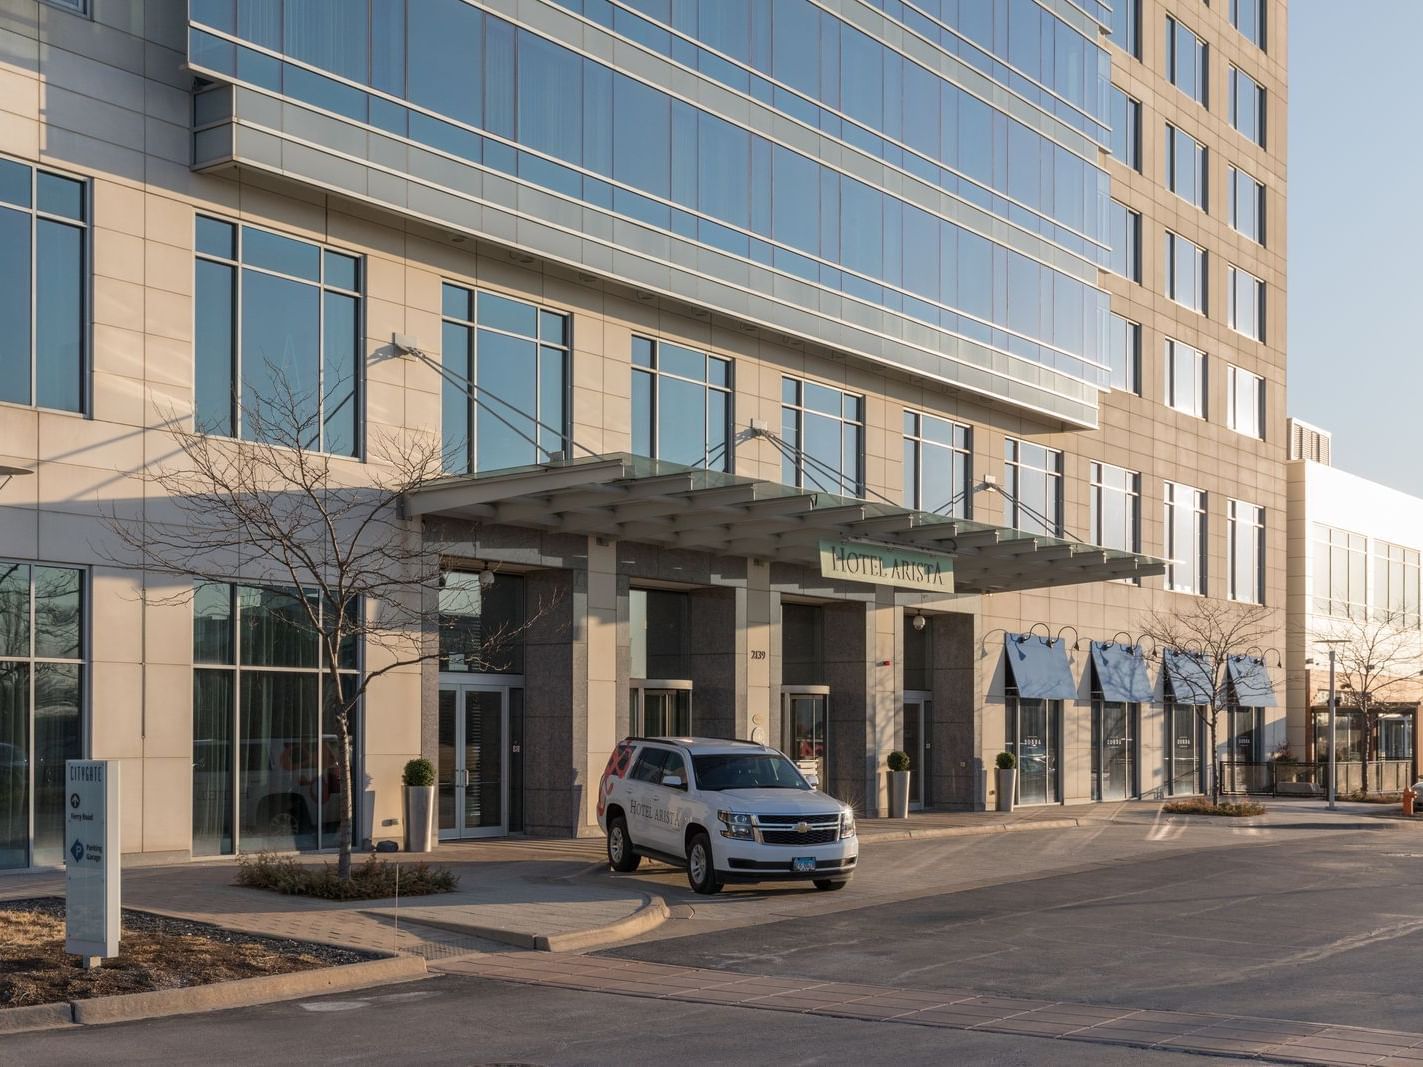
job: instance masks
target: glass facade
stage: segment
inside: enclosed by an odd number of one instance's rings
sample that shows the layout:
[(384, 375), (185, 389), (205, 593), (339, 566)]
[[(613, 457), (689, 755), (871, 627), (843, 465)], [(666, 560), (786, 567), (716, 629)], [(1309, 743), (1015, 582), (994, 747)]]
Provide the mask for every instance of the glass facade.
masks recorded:
[[(339, 695), (321, 663), (319, 632), (311, 626), (299, 595), (289, 590), (201, 582), (195, 587), (193, 601), (193, 777), (192, 848), (194, 855), (333, 847), (338, 843), (342, 785), (338, 771)], [(353, 810), (360, 794), (360, 723), (351, 721)], [(352, 647), (341, 654), (342, 685), (356, 685), (357, 653)], [(361, 822), (353, 813), (353, 834)]]
[(1207, 570), (1206, 566), (1207, 524), (1206, 493), (1189, 486), (1168, 482), (1164, 486), (1166, 553), (1168, 567), (1165, 582), (1166, 588), (1173, 591), (1204, 595), (1206, 591)]
[(545, 462), (552, 453), (566, 448), (568, 410), (570, 325), (566, 315), (500, 295), (446, 283), (442, 286), (442, 438), (445, 470), (458, 474), (497, 470)]
[(1006, 471), (1005, 486), (1008, 495), (1006, 519), (1008, 525), (1023, 531), (1057, 537), (1062, 536), (1063, 490), (1063, 453), (1057, 450), (1009, 438), (1005, 442)]
[(671, 68), (661, 62), (617, 70), (569, 47), (582, 40), (579, 25), (543, 17), (538, 33), (458, 0), (311, 0), (194, 0), (188, 58), (198, 69), (311, 105), (467, 162), (965, 338), (1095, 383), (1107, 298), (1088, 278), (1102, 251), (1107, 181), (1094, 150), (1108, 141), (1107, 56), (1093, 28), (1034, 3), (897, 5), (874, 14), (892, 35), (908, 29), (930, 41), (945, 63), (986, 74), (1020, 98), (994, 106), (1002, 89), (968, 91), (969, 76), (953, 79), (807, 0), (685, 0), (614, 5), (601, 0), (566, 0), (558, 5), (589, 29), (638, 44), (814, 134), (835, 161), (846, 151), (873, 158), (886, 178), (861, 180), (785, 142), (674, 96), (654, 81)]
[(632, 342), (632, 451), (637, 454), (675, 463), (721, 471), (732, 471), (732, 439), (733, 393), (732, 361), (679, 345), (635, 336)]
[(905, 410), (903, 420), (903, 445), (904, 503), (906, 507), (965, 519), (971, 516), (972, 498), (970, 480), (972, 476), (971, 431), (969, 427), (936, 416)]
[(864, 397), (815, 382), (783, 377), (782, 382), (782, 479), (785, 484), (848, 496), (864, 496)]
[(85, 595), (84, 573), (74, 569), (0, 561), (0, 870), (58, 864), (64, 861), (65, 761), (84, 756), (83, 694), (86, 682)]
[(87, 229), (88, 187), (83, 181), (0, 157), (0, 401), (76, 412), (85, 411), (87, 387)]
[(1260, 604), (1264, 602), (1265, 536), (1264, 508), (1234, 499), (1228, 501), (1228, 549), (1229, 597), (1234, 600)]
[(195, 246), (197, 253), (194, 302), (195, 418), (199, 431), (351, 456), (361, 454), (363, 338), (361, 262), (358, 257), (254, 227), (199, 215), (196, 221)]

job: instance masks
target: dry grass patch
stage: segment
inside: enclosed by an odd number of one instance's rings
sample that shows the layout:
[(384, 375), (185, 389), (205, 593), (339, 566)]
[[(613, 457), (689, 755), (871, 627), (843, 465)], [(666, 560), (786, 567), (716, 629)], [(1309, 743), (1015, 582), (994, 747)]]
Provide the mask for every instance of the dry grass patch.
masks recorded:
[(1262, 804), (1252, 801), (1229, 802), (1225, 801), (1214, 803), (1206, 798), (1194, 798), (1164, 803), (1162, 811), (1172, 814), (1186, 814), (1231, 817), (1245, 817), (1261, 815), (1267, 810)]
[(196, 986), (237, 979), (294, 972), (363, 961), (374, 957), (358, 952), (323, 945), (237, 933), (206, 924), (123, 910), (120, 955), (93, 970), (84, 970), (76, 957), (64, 952), (64, 902), (57, 898), (0, 902), (0, 1009), (112, 995)]

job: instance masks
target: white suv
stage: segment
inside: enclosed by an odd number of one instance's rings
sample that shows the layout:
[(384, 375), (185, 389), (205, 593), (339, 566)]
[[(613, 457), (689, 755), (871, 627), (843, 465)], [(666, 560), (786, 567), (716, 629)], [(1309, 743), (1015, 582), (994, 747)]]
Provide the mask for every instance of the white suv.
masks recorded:
[(611, 755), (601, 781), (598, 809), (599, 824), (606, 833), (609, 862), (616, 872), (634, 871), (644, 856), (686, 867), (692, 890), (712, 895), (728, 881), (811, 880), (818, 890), (838, 890), (847, 883), (857, 863), (858, 846), (852, 809), (815, 789), (782, 752), (751, 742), (694, 738), (630, 738), (620, 743)]

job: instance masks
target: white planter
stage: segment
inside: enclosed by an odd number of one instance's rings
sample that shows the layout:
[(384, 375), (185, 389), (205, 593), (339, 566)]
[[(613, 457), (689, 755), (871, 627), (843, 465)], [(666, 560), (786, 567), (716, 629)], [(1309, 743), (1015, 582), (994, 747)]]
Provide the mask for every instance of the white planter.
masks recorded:
[(406, 787), (405, 788), (405, 851), (421, 853), (433, 851), (435, 842), (435, 827), (434, 823), (436, 786)]
[(996, 810), (1003, 812), (1012, 812), (1014, 809), (1016, 794), (1017, 768), (996, 768)]
[(911, 771), (888, 771), (889, 785), (889, 818), (908, 818)]

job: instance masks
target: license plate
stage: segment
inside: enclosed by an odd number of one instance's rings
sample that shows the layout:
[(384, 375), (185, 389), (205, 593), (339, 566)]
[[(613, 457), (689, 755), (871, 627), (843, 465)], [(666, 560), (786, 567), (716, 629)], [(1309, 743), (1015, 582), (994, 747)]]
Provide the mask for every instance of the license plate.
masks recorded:
[(793, 873), (813, 873), (816, 869), (816, 859), (813, 857), (798, 857), (792, 859), (792, 865), (791, 869)]

